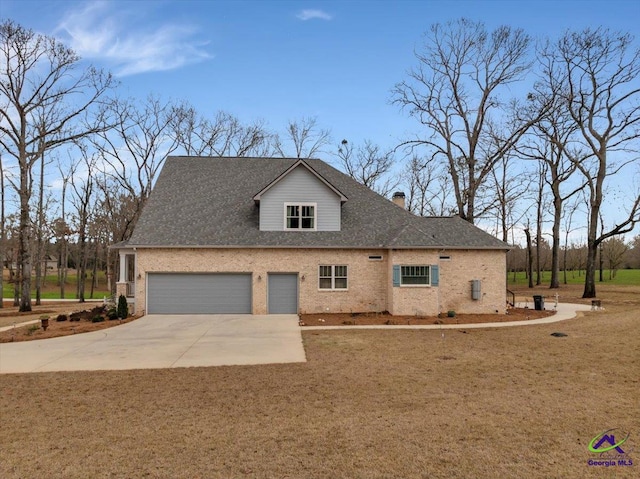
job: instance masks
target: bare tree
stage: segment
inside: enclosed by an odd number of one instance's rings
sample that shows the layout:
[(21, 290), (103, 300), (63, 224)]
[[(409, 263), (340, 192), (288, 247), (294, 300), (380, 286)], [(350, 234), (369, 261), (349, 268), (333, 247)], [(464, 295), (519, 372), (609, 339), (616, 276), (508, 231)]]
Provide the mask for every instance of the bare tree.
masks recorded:
[(140, 104), (132, 100), (128, 101), (118, 100), (111, 103), (109, 113), (113, 117), (114, 126), (110, 129), (99, 133), (92, 138), (92, 145), (103, 160), (102, 171), (119, 185), (136, 203), (130, 223), (134, 226), (151, 191), (155, 180), (166, 158), (179, 147), (171, 127), (172, 111), (171, 104), (162, 102), (151, 95)]
[(61, 207), (61, 214), (60, 218), (56, 219), (53, 224), (53, 230), (59, 245), (58, 272), (58, 281), (60, 289), (60, 298), (65, 299), (65, 287), (67, 279), (68, 257), (68, 237), (72, 231), (67, 221), (66, 210), (66, 194), (68, 185), (74, 174), (78, 166), (77, 162), (72, 161), (66, 170), (58, 160), (57, 166), (62, 182), (61, 199), (60, 203)]
[(277, 135), (274, 138), (274, 147), (276, 154), (285, 157), (292, 156), (291, 153), (297, 158), (312, 158), (322, 151), (330, 142), (330, 131), (319, 128), (315, 117), (305, 117), (299, 120), (290, 121), (286, 128), (286, 132), (283, 138)]
[(636, 269), (640, 268), (640, 233), (631, 240), (630, 244), (630, 248), (627, 255), (628, 266), (632, 268)]
[(617, 271), (622, 264), (625, 256), (629, 249), (629, 245), (625, 241), (624, 236), (620, 237), (612, 237), (602, 242), (602, 253), (609, 269), (609, 280), (616, 278)]
[(402, 175), (402, 179), (407, 188), (407, 210), (418, 216), (443, 216), (452, 214), (455, 210), (449, 203), (450, 197), (449, 178), (439, 165), (432, 161), (425, 161), (414, 154), (406, 165)]
[[(394, 102), (406, 110), (426, 128), (424, 134), (403, 143), (410, 147), (425, 146), (433, 150), (433, 157), (444, 160), (448, 166), (459, 216), (472, 223), (493, 204), (480, 205), (481, 192), (497, 162), (509, 152), (536, 119), (535, 114), (528, 119), (529, 111), (514, 103), (508, 104), (499, 97), (508, 92), (508, 87), (524, 78), (531, 66), (528, 56), (531, 39), (521, 30), (503, 26), (489, 33), (482, 23), (461, 19), (444, 25), (434, 24), (426, 38), (422, 52), (415, 53), (420, 65), (409, 72), (409, 78), (394, 87)], [(501, 125), (495, 118), (500, 115), (505, 119)]]
[(20, 198), (19, 247), (18, 251), (21, 279), (20, 311), (31, 311), (32, 230), (30, 208), (33, 181), (32, 172), (34, 166), (44, 153), (62, 144), (84, 137), (105, 127), (99, 119), (88, 118), (113, 83), (112, 78), (93, 68), (79, 70), (79, 58), (74, 51), (66, 47), (53, 38), (35, 33), (7, 20), (0, 24), (0, 144), (8, 154), (17, 160), (19, 169), (19, 180), (12, 184)]
[(172, 133), (180, 148), (184, 150), (187, 155), (198, 156), (232, 156), (236, 157), (255, 156), (267, 156), (270, 148), (271, 135), (260, 120), (244, 126), (237, 117), (225, 112), (218, 112), (212, 120), (200, 116), (192, 106), (184, 103), (172, 107), (170, 118)]
[(543, 232), (544, 212), (547, 205), (545, 191), (545, 179), (547, 172), (547, 167), (546, 163), (542, 162), (538, 164), (538, 182), (536, 190), (536, 235), (535, 239), (536, 247), (536, 285), (540, 285), (542, 281), (542, 267), (541, 258), (543, 239)]
[(526, 268), (526, 272), (528, 279), (528, 287), (533, 289), (533, 249), (531, 236), (530, 231), (530, 226), (529, 221), (524, 231), (526, 238), (527, 259)]
[(496, 165), (491, 173), (492, 187), (497, 201), (495, 206), (496, 214), (496, 219), (499, 224), (499, 228), (497, 228), (501, 233), (502, 241), (509, 243), (509, 232), (513, 230), (513, 226), (519, 223), (527, 213), (528, 210), (517, 212), (518, 202), (526, 197), (531, 183), (531, 176), (525, 171), (514, 174), (512, 167), (514, 158), (510, 155), (505, 155)]
[(566, 286), (567, 282), (567, 264), (568, 254), (569, 238), (570, 234), (575, 230), (572, 227), (573, 217), (579, 207), (580, 202), (577, 200), (564, 209), (564, 226), (565, 236), (564, 240), (563, 261), (563, 282)]
[(393, 151), (382, 151), (378, 145), (376, 145), (369, 140), (365, 140), (363, 145), (355, 146), (344, 139), (339, 146), (335, 155), (337, 157), (340, 167), (353, 179), (384, 197), (389, 197), (393, 191), (398, 185), (398, 181), (393, 179), (389, 174), (394, 163)]
[(560, 40), (547, 47), (542, 54), (550, 71), (544, 75), (551, 84), (551, 90), (561, 92), (569, 114), (578, 127), (579, 134), (590, 155), (587, 159), (574, 160), (576, 167), (584, 177), (588, 194), (589, 205), (588, 214), (587, 251), (584, 298), (596, 297), (595, 279), (596, 259), (599, 245), (608, 238), (631, 231), (640, 218), (640, 195), (636, 192), (628, 205), (626, 218), (606, 231), (600, 227), (600, 217), (607, 181), (637, 159), (637, 141), (640, 136), (640, 90), (635, 82), (640, 74), (640, 53), (629, 34), (600, 29), (566, 33)]
[(35, 279), (36, 305), (41, 305), (41, 290), (46, 280), (47, 266), (47, 251), (51, 235), (51, 231), (49, 219), (47, 212), (52, 202), (50, 194), (45, 195), (45, 174), (46, 158), (43, 152), (40, 162), (40, 167), (38, 185), (38, 201), (36, 210), (35, 229)]
[[(564, 203), (579, 192), (586, 186), (582, 180), (576, 184), (574, 180), (578, 162), (586, 156), (576, 143), (574, 136), (578, 128), (576, 124), (570, 116), (562, 99), (561, 92), (552, 89), (553, 85), (548, 79), (544, 79), (535, 86), (536, 92), (530, 96), (545, 113), (524, 138), (522, 146), (517, 148), (520, 155), (525, 158), (532, 159), (544, 163), (546, 173), (544, 178), (552, 196), (553, 212), (552, 237), (552, 254), (550, 288), (559, 288), (560, 252), (560, 232)], [(554, 70), (548, 67), (543, 69), (548, 74)]]
[(72, 202), (75, 208), (77, 239), (78, 258), (77, 263), (77, 287), (76, 294), (79, 302), (85, 302), (85, 289), (88, 254), (87, 240), (88, 236), (88, 230), (95, 203), (95, 186), (96, 164), (97, 160), (95, 156), (89, 153), (85, 145), (80, 145), (80, 149), (82, 157), (81, 163), (84, 170), (79, 175), (77, 170), (75, 175), (71, 177), (71, 184), (73, 192)]

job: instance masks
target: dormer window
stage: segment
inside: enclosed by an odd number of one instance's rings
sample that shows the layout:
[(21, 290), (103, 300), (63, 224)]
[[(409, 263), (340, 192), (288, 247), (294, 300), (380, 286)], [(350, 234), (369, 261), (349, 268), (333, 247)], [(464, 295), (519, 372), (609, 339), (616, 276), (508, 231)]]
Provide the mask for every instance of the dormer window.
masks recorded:
[(285, 230), (316, 230), (316, 203), (300, 203), (298, 204), (285, 204)]

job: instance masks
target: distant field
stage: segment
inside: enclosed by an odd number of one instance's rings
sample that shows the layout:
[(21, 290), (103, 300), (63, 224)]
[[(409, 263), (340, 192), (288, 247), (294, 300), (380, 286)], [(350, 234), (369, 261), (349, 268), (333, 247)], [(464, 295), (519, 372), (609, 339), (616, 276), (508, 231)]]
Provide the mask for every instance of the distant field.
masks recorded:
[[(41, 297), (44, 299), (61, 299), (60, 294), (60, 288), (58, 284), (57, 274), (46, 276), (44, 287), (41, 290)], [(71, 272), (68, 276), (65, 285), (65, 299), (76, 299), (76, 290), (77, 276), (75, 272)], [(98, 279), (97, 288), (95, 288), (93, 298), (101, 298), (110, 294), (106, 286), (106, 279), (104, 273), (98, 272)], [(5, 273), (3, 284), (3, 291), (2, 298), (13, 298), (14, 292), (14, 285), (7, 280), (8, 276), (6, 272)], [(89, 278), (85, 283), (85, 297), (90, 299), (91, 281)], [(32, 298), (35, 298), (35, 274), (32, 278)]]
[[(621, 269), (616, 272), (616, 276), (611, 280), (609, 270), (603, 270), (603, 276), (604, 281), (600, 284), (625, 285), (629, 285), (636, 286), (640, 285), (640, 269)], [(567, 284), (583, 284), (585, 280), (585, 272), (584, 271), (571, 271), (567, 272)], [(524, 272), (517, 272), (515, 282), (513, 273), (508, 273), (508, 281), (509, 285), (525, 285), (529, 282)], [(542, 283), (550, 284), (551, 273), (549, 270), (542, 273)], [(565, 279), (562, 270), (559, 277), (561, 285)], [(596, 282), (599, 283), (599, 272), (596, 272)], [(536, 276), (534, 271), (533, 277), (535, 282)]]

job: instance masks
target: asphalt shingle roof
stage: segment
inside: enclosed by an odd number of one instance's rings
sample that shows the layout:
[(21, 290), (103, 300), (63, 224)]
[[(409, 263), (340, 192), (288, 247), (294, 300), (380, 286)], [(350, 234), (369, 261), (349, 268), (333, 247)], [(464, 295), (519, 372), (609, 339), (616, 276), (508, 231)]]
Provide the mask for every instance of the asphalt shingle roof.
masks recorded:
[(321, 160), (311, 159), (304, 162), (349, 199), (342, 206), (341, 231), (312, 231), (259, 231), (259, 207), (253, 200), (254, 196), (295, 163), (298, 159), (276, 158), (168, 157), (129, 242), (129, 246), (170, 247), (183, 246), (256, 247), (351, 248), (431, 248), (508, 249), (508, 245), (458, 217), (417, 217), (363, 186)]

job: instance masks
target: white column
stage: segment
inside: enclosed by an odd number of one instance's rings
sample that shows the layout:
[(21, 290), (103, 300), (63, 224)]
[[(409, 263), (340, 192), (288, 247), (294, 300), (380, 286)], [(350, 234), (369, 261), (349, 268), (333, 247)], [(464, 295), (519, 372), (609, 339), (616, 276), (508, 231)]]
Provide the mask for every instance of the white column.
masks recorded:
[(126, 280), (126, 253), (124, 250), (120, 250), (119, 253), (119, 259), (120, 257), (119, 266), (119, 282), (125, 282)]

